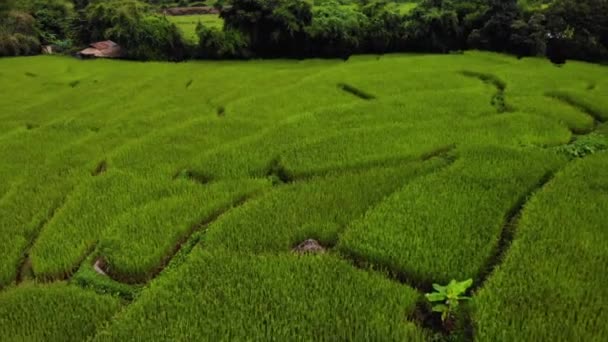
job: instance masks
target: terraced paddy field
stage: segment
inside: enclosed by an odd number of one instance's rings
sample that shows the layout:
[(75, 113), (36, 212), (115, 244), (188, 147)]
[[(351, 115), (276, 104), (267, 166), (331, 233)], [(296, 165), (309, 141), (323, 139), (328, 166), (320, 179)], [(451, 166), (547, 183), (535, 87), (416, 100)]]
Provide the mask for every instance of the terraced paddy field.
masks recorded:
[(224, 23), (222, 18), (220, 18), (218, 14), (202, 14), (200, 15), (194, 15), (172, 16), (166, 16), (167, 19), (178, 26), (184, 38), (188, 41), (194, 43), (198, 43), (198, 36), (196, 30), (197, 26), (199, 23), (204, 26), (210, 28), (216, 28), (221, 31)]
[[(558, 68), (541, 59), (518, 59), (496, 54), (472, 52), (461, 55), (394, 55), (354, 57), (345, 62), (336, 60), (160, 63), (113, 61), (80, 61), (64, 57), (0, 59), (0, 336), (6, 341), (380, 340), (385, 341), (467, 340), (488, 341), (606, 341), (608, 336), (608, 157), (608, 67), (572, 62)], [(473, 278), (469, 301), (459, 310), (457, 326), (446, 330), (430, 312), (423, 295), (436, 283)], [(295, 254), (294, 246), (313, 238), (326, 250), (322, 253)]]

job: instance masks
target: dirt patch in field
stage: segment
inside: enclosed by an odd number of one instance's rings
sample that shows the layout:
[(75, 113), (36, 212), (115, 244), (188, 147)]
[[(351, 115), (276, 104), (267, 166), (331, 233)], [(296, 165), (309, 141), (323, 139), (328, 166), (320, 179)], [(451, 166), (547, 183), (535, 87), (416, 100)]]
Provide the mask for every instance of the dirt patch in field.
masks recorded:
[(226, 113), (225, 107), (223, 106), (219, 106), (216, 111), (218, 117), (224, 117)]
[(312, 239), (307, 239), (299, 244), (292, 250), (294, 253), (301, 254), (316, 254), (323, 253), (327, 250), (316, 240)]
[(341, 90), (364, 100), (372, 100), (376, 98), (375, 96), (355, 87), (351, 85), (344, 83), (339, 83), (338, 86)]
[(97, 176), (106, 172), (107, 168), (107, 162), (104, 160), (100, 162), (92, 172), (92, 176)]
[(107, 266), (105, 260), (101, 259), (103, 258), (99, 258), (94, 262), (93, 267), (95, 271), (95, 272), (103, 276), (107, 276), (107, 274), (105, 270)]

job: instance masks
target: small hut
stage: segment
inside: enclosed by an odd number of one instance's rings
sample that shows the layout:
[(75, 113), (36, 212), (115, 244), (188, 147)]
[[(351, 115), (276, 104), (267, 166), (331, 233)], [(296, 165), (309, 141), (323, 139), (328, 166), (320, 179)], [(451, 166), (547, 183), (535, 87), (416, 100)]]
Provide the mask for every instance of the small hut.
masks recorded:
[(116, 43), (110, 40), (89, 44), (91, 45), (89, 47), (79, 52), (78, 55), (83, 58), (120, 58), (122, 55), (122, 48)]

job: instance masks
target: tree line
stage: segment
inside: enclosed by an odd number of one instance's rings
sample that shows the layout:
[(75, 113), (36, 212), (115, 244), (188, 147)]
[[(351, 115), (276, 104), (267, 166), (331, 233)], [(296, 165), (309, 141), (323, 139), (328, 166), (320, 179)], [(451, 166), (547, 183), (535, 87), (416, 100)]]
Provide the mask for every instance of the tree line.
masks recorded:
[(111, 39), (123, 46), (127, 52), (126, 58), (145, 60), (153, 59), (178, 61), (190, 58), (215, 59), (338, 57), (346, 58), (352, 54), (402, 52), (422, 52), (445, 53), (470, 49), (477, 49), (508, 53), (518, 56), (547, 56), (557, 64), (570, 59), (598, 62), (608, 61), (608, 0), (420, 0), (415, 9), (402, 14), (397, 3), (383, 0), (361, 0), (349, 5), (333, 0), (318, 1), (314, 4), (304, 0), (223, 0), (216, 2), (225, 25), (220, 29), (197, 25), (198, 41), (197, 45), (184, 41), (177, 27), (158, 13), (158, 7), (136, 0), (0, 0), (0, 55), (23, 55), (37, 53), (39, 44), (51, 44), (67, 50), (98, 40)]

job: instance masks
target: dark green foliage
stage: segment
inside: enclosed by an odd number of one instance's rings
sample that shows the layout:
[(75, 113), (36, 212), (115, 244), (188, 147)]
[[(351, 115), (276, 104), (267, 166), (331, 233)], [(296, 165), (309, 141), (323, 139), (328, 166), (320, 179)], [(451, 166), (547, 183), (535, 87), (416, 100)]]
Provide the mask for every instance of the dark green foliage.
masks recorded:
[(509, 40), (509, 51), (515, 54), (519, 57), (528, 56), (540, 56), (545, 55), (547, 48), (546, 37), (548, 33), (543, 24), (545, 20), (544, 14), (534, 14), (529, 20), (528, 22), (522, 19), (515, 20), (511, 25), (511, 34)]
[(458, 42), (460, 41), (461, 30), (456, 12), (449, 10), (444, 10), (434, 7), (426, 9), (421, 7), (414, 10), (410, 17), (405, 22), (405, 40), (402, 44), (413, 47), (415, 51), (425, 51), (440, 52), (444, 53), (461, 47)]
[(210, 28), (200, 25), (197, 28), (197, 32), (199, 39), (196, 56), (200, 58), (213, 59), (246, 58), (250, 57), (249, 44), (247, 37), (239, 31), (231, 29), (221, 31), (215, 28)]
[(604, 135), (591, 133), (593, 134), (582, 136), (578, 138), (570, 144), (559, 147), (558, 151), (567, 155), (573, 158), (581, 158), (591, 154), (597, 153), (597, 152), (608, 149), (608, 137)]
[(475, 48), (492, 50), (493, 51), (506, 51), (508, 44), (504, 44), (511, 39), (512, 25), (517, 19), (521, 17), (521, 13), (516, 0), (491, 0), (489, 8), (484, 16), (484, 22), (483, 26), (469, 36), (469, 45)]
[(176, 26), (163, 17), (153, 14), (148, 6), (136, 0), (111, 0), (109, 1), (92, 3), (87, 6), (77, 24), (78, 29), (77, 36), (78, 40), (84, 44), (102, 40), (111, 39), (126, 49), (126, 58), (145, 60), (151, 59), (180, 60), (184, 59), (187, 53), (187, 49), (179, 31)]
[(312, 22), (312, 7), (309, 2), (297, 0), (232, 0), (229, 6), (222, 11), (221, 16), (224, 20), (226, 29), (232, 29), (237, 30), (247, 35), (254, 53), (263, 56), (297, 56), (302, 54), (302, 43), (306, 37), (305, 28)]
[(30, 7), (30, 11), (36, 21), (36, 26), (39, 31), (40, 37), (43, 44), (54, 44), (63, 41), (69, 37), (71, 28), (70, 26), (75, 14), (72, 3), (66, 0), (32, 0)]
[(338, 56), (345, 57), (353, 53), (364, 49), (364, 34), (368, 21), (367, 17), (362, 13), (356, 9), (350, 7), (344, 8), (334, 1), (328, 1), (319, 6), (315, 6), (313, 10), (313, 19), (310, 25), (306, 28), (306, 32), (309, 37), (310, 43), (310, 48), (309, 52), (313, 55), (328, 56)]
[(15, 11), (7, 12), (8, 7), (5, 7), (5, 11), (0, 18), (0, 57), (5, 56), (17, 56), (38, 54), (40, 51), (40, 42), (38, 38), (35, 19), (30, 15), (24, 12), (19, 12)]
[[(329, 0), (312, 3), (304, 0), (225, 0), (208, 3), (221, 11), (221, 19), (214, 15), (207, 19), (213, 26), (195, 28), (196, 17), (169, 21), (159, 15), (159, 8), (178, 5), (191, 6), (197, 2), (182, 1), (178, 3), (161, 0), (112, 0), (102, 1), (74, 0), (73, 4), (67, 0), (29, 0), (22, 2), (5, 2), (0, 10), (6, 13), (15, 9), (31, 14), (35, 19), (35, 38), (46, 44), (53, 44), (56, 51), (69, 50), (74, 42), (83, 46), (95, 41), (113, 39), (126, 48), (126, 57), (139, 60), (157, 59), (178, 61), (186, 58), (219, 59), (265, 57), (339, 57), (345, 59), (354, 54), (365, 53), (412, 52), (430, 52), (445, 53), (470, 49), (478, 49), (511, 53), (519, 57), (547, 55), (552, 62), (562, 65), (568, 58), (599, 62), (608, 60), (608, 3), (604, 0), (469, 0), (465, 1), (445, 0), (428, 0), (402, 3), (385, 0), (368, 0), (357, 2)], [(28, 54), (35, 50), (27, 47), (33, 40), (24, 41), (21, 37), (8, 37), (0, 18), (0, 52), (4, 55)], [(171, 23), (176, 22), (185, 27), (183, 33)]]
[(578, 59), (592, 61), (608, 60), (608, 1), (602, 0), (556, 0), (549, 8), (546, 13), (547, 19), (547, 28), (550, 33), (555, 45), (554, 52), (557, 60), (563, 61), (567, 59)]

